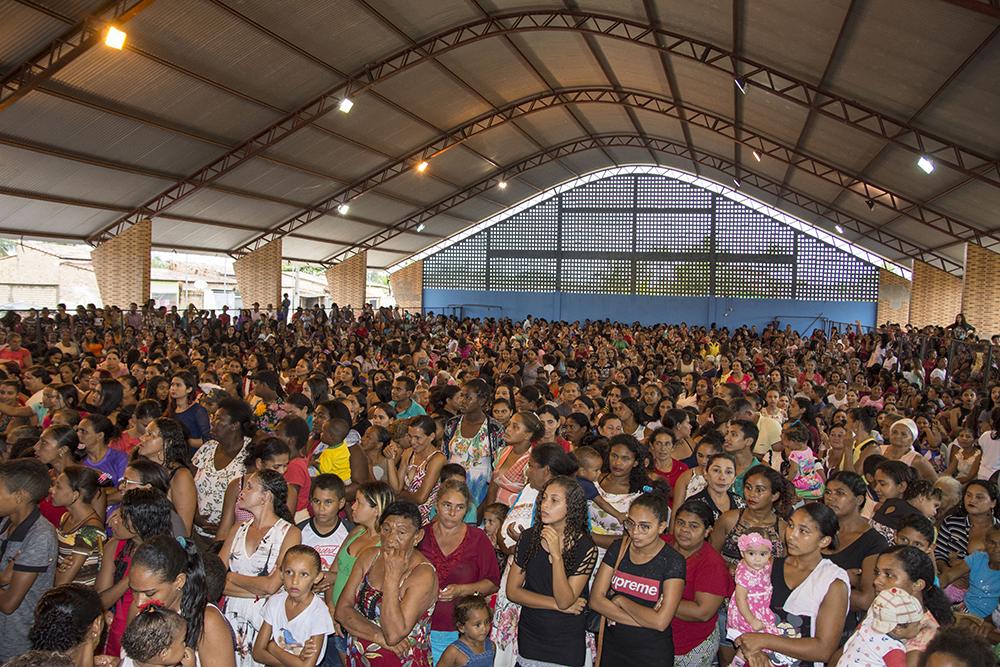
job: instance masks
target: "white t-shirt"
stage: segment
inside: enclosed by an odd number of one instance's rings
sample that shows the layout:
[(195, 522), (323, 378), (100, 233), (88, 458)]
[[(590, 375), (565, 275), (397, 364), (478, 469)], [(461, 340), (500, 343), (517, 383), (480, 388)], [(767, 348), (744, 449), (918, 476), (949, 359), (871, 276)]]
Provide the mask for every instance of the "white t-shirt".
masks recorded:
[(993, 439), (991, 430), (987, 430), (978, 438), (978, 443), (982, 451), (980, 468), (979, 466), (978, 479), (987, 480), (991, 477), (993, 473), (1000, 469), (1000, 439)]
[[(280, 648), (294, 655), (299, 655), (308, 639), (318, 635), (324, 636), (334, 633), (334, 626), (328, 608), (318, 596), (314, 595), (308, 607), (291, 620), (286, 617), (285, 602), (288, 597), (287, 592), (281, 591), (268, 598), (262, 610), (262, 620), (271, 626), (272, 638)], [(321, 663), (325, 652), (326, 642), (322, 641), (316, 664)]]
[(301, 534), (301, 544), (312, 547), (319, 553), (324, 571), (329, 571), (333, 565), (340, 547), (348, 535), (349, 531), (343, 521), (339, 522), (337, 527), (331, 533), (323, 534), (317, 530), (311, 518), (298, 524)]

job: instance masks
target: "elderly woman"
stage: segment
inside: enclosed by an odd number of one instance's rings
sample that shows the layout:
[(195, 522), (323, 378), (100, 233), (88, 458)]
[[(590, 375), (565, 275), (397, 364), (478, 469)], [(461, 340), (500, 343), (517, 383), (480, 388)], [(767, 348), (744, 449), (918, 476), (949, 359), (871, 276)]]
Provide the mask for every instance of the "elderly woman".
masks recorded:
[(424, 536), (420, 511), (413, 502), (397, 501), (385, 508), (380, 521), (381, 544), (364, 551), (358, 558), (336, 606), (335, 618), (352, 637), (348, 655), (350, 667), (401, 667), (406, 659), (407, 667), (431, 667), (430, 632), (432, 609), (439, 594), (437, 575), (434, 568), (417, 548)]
[(482, 529), (464, 523), (463, 518), (471, 501), (471, 495), (466, 483), (456, 480), (449, 480), (441, 484), (436, 503), (436, 517), (426, 531), (418, 549), (434, 567), (437, 573), (439, 590), (438, 597), (431, 619), (431, 642), (434, 665), (438, 662), (447, 646), (458, 639), (453, 613), (455, 600), (468, 595), (488, 596), (498, 590), (500, 579), (499, 568), (492, 543)]

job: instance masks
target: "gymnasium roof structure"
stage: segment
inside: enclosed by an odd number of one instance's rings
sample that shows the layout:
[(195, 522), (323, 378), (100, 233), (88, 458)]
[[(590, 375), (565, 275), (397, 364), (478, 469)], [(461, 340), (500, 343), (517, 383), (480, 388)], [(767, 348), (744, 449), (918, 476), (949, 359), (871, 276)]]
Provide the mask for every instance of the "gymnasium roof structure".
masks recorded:
[[(0, 235), (102, 242), (151, 217), (155, 247), (242, 254), (280, 237), (286, 259), (334, 264), (364, 248), (370, 267), (389, 267), (539, 192), (599, 169), (628, 164), (657, 164), (727, 185), (900, 263), (915, 258), (960, 275), (966, 241), (1000, 249), (1000, 0), (294, 0), (0, 0)], [(110, 27), (125, 34), (121, 50), (106, 44)]]

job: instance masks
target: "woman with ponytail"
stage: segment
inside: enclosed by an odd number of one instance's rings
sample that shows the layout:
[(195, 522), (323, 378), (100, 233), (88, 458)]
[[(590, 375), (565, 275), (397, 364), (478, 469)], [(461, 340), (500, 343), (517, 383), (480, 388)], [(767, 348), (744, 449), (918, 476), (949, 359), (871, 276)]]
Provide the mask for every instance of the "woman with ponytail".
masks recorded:
[(228, 623), (220, 610), (207, 602), (205, 572), (201, 556), (192, 541), (181, 538), (174, 539), (166, 536), (157, 536), (142, 544), (134, 553), (129, 577), (134, 607), (138, 609), (156, 599), (163, 607), (179, 613), (187, 622), (185, 644), (195, 651), (198, 664), (216, 667), (236, 667), (232, 633)]
[(237, 507), (250, 513), (252, 518), (238, 525), (227, 537), (219, 555), (229, 568), (224, 592), (228, 599), (225, 614), (237, 635), (238, 664), (242, 667), (250, 667), (258, 664), (252, 659), (252, 648), (262, 620), (261, 613), (267, 598), (282, 587), (280, 565), (287, 550), (301, 541), (301, 531), (292, 524), (292, 517), (287, 505), (287, 485), (281, 473), (266, 469), (250, 473), (237, 501)]

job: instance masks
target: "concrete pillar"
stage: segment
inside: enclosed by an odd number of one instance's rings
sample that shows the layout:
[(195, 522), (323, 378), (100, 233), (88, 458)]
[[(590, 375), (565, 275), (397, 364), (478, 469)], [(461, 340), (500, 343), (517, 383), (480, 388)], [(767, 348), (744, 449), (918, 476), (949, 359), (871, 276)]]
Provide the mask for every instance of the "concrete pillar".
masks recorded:
[(968, 322), (977, 328), (977, 333), (982, 337), (988, 337), (1000, 332), (1000, 254), (972, 243), (967, 243), (965, 251), (965, 269), (962, 286), (962, 309)]
[(422, 312), (423, 298), (423, 264), (421, 260), (389, 275), (390, 291), (394, 298), (398, 307), (405, 311)]
[(910, 296), (910, 323), (918, 328), (930, 325), (946, 326), (952, 323), (960, 310), (962, 293), (962, 279), (923, 262), (915, 260), (913, 268), (913, 278)]
[(143, 304), (150, 296), (151, 246), (151, 234), (152, 224), (149, 219), (145, 219), (127, 229), (121, 234), (101, 244), (93, 249), (91, 257), (101, 299), (104, 305), (116, 305), (125, 309), (131, 303)]
[(909, 320), (911, 282), (902, 277), (885, 269), (879, 269), (879, 281), (876, 324), (893, 323), (906, 324)]
[(281, 302), (282, 240), (277, 239), (242, 257), (234, 262), (234, 270), (244, 309), (251, 308), (253, 303), (258, 303), (263, 311), (270, 304), (275, 313)]
[(357, 309), (361, 309), (365, 303), (367, 284), (367, 251), (362, 251), (340, 263), (330, 267), (325, 272), (328, 288), (333, 302), (342, 307), (347, 306)]

